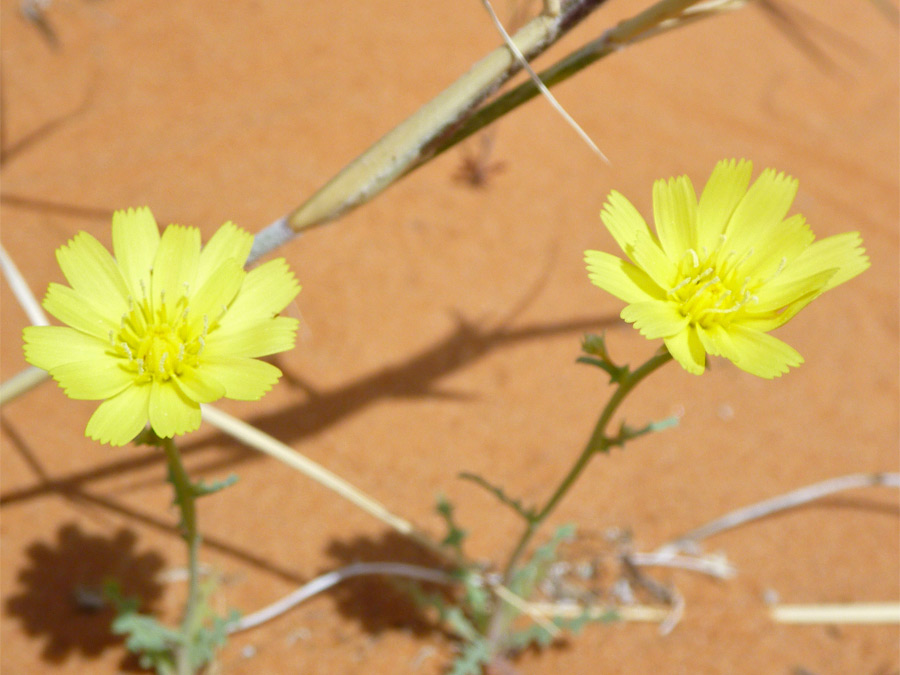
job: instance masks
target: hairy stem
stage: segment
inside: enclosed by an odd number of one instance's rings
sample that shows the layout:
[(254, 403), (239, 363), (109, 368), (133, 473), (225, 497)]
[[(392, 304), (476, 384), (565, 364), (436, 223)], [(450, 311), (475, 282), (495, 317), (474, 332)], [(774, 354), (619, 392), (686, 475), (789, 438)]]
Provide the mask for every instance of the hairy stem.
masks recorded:
[(173, 486), (175, 494), (175, 502), (178, 506), (181, 514), (179, 528), (188, 548), (188, 595), (181, 624), (182, 642), (176, 649), (175, 657), (178, 675), (193, 675), (194, 671), (191, 656), (191, 647), (198, 627), (198, 619), (201, 601), (200, 595), (198, 555), (200, 538), (197, 528), (196, 511), (196, 492), (187, 474), (173, 439), (162, 439), (162, 445), (166, 455), (169, 479)]
[[(622, 440), (621, 434), (616, 436), (608, 436), (607, 428), (613, 416), (626, 397), (639, 383), (656, 370), (673, 358), (664, 348), (634, 371), (627, 372), (617, 382), (617, 388), (601, 413), (591, 436), (581, 454), (546, 503), (536, 514), (529, 518), (525, 529), (508, 560), (504, 572), (504, 585), (509, 587), (519, 567), (521, 559), (534, 535), (574, 484), (594, 455), (599, 452), (607, 452), (613, 444)], [(489, 641), (496, 648), (503, 636), (508, 616), (505, 606), (500, 606), (494, 614), (488, 634)]]

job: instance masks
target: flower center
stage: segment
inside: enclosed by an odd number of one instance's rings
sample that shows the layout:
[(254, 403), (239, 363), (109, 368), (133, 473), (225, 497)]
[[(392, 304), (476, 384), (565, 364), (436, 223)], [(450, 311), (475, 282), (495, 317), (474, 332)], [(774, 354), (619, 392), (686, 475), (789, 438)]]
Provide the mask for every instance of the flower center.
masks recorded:
[(119, 331), (110, 331), (110, 343), (117, 355), (125, 359), (125, 368), (133, 372), (138, 383), (153, 381), (163, 382), (183, 374), (185, 369), (197, 367), (205, 345), (205, 340), (209, 327), (208, 317), (203, 316), (202, 323), (190, 320), (186, 293), (173, 302), (167, 302), (163, 291), (154, 303), (142, 284), (143, 298), (137, 302), (129, 296), (129, 311), (122, 316)]
[[(668, 291), (669, 299), (677, 305), (683, 316), (690, 318), (692, 324), (708, 328), (715, 324), (728, 325), (748, 305), (759, 301), (754, 292), (764, 283), (748, 272), (754, 253), (752, 247), (741, 256), (737, 251), (726, 249), (726, 239), (723, 234), (718, 245), (712, 252), (688, 250), (678, 265), (678, 283)], [(774, 276), (780, 272), (780, 267)]]

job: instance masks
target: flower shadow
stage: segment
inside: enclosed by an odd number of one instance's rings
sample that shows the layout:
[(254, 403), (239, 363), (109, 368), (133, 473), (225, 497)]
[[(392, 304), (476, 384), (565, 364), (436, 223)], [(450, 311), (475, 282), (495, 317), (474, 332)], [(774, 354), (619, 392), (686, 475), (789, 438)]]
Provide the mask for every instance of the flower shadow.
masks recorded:
[[(56, 541), (51, 543), (37, 541), (27, 548), (28, 565), (17, 574), (22, 590), (5, 601), (5, 612), (20, 619), (25, 635), (45, 641), (40, 656), (51, 663), (62, 663), (71, 655), (96, 656), (111, 647), (121, 644), (121, 638), (111, 633), (110, 625), (114, 615), (113, 608), (104, 600), (103, 587), (107, 581), (116, 581), (125, 597), (136, 596), (141, 599), (141, 611), (152, 611), (152, 606), (162, 595), (162, 587), (156, 579), (164, 566), (164, 558), (156, 552), (140, 552), (136, 550), (137, 536), (129, 530), (121, 529), (111, 536), (95, 535), (85, 532), (75, 523), (67, 523), (58, 530)], [(135, 664), (127, 656), (121, 669), (133, 670)]]
[(287, 442), (313, 435), (385, 399), (409, 399), (432, 398), (461, 402), (475, 398), (475, 394), (448, 389), (441, 383), (445, 377), (484, 358), (496, 349), (559, 335), (609, 328), (620, 324), (617, 316), (595, 316), (546, 324), (534, 324), (511, 328), (504, 323), (496, 326), (483, 326), (458, 316), (456, 328), (444, 338), (395, 365), (385, 365), (377, 371), (331, 390), (317, 389), (289, 370), (280, 359), (273, 359), (283, 370), (285, 383), (304, 391), (308, 398), (301, 403), (251, 417), (249, 423)]

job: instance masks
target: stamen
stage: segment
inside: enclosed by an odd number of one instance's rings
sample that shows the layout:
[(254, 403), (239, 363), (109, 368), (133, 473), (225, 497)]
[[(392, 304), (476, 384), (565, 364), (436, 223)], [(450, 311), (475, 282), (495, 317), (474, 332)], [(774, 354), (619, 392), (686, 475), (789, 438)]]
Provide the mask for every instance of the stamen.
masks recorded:
[(133, 355), (129, 346), (126, 342), (122, 342), (121, 345), (122, 347), (125, 351), (128, 356), (129, 360), (129, 361), (133, 361), (134, 359)]
[(690, 254), (693, 263), (693, 267), (695, 268), (699, 267), (700, 262), (697, 253), (693, 248), (689, 248), (686, 252), (686, 254)]
[(774, 280), (785, 269), (787, 261), (786, 257), (782, 257), (778, 267), (772, 275), (762, 282), (762, 284), (767, 284)]
[[(115, 347), (114, 332), (111, 328), (109, 331), (109, 337), (110, 345), (114, 347)], [(124, 321), (124, 316), (123, 319)]]
[(140, 375), (144, 374), (145, 370), (144, 365), (144, 360), (143, 358), (139, 358), (135, 361), (138, 367), (138, 371), (139, 375)]
[(720, 307), (724, 301), (732, 295), (732, 291), (730, 289), (726, 289), (720, 294), (718, 299), (711, 309), (716, 309)]
[(164, 367), (165, 362), (168, 356), (168, 352), (163, 352), (159, 365), (158, 369), (161, 376), (166, 374)]
[(745, 254), (735, 266), (735, 268), (740, 266), (747, 261), (750, 257), (754, 255), (755, 251), (754, 247), (750, 247)]
[(708, 288), (712, 285), (720, 282), (719, 276), (715, 276), (715, 277), (699, 288), (692, 294), (688, 301), (690, 301), (694, 299), (704, 292)]
[(690, 277), (685, 277), (674, 287), (669, 290), (669, 294), (673, 294), (693, 281)]
[(710, 275), (715, 273), (715, 270), (711, 267), (708, 267), (692, 281), (699, 282)]
[(176, 361), (181, 362), (182, 361), (185, 353), (185, 346), (182, 342), (179, 348), (179, 352)]

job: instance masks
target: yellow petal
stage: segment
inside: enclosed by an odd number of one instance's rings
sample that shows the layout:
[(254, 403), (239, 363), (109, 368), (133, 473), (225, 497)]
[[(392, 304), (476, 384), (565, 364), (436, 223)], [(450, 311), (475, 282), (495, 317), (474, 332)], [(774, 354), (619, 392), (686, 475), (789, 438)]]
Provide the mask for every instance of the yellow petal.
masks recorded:
[(601, 212), (601, 219), (620, 247), (627, 255), (632, 256), (632, 249), (637, 232), (643, 232), (652, 238), (649, 228), (643, 218), (634, 206), (620, 193), (616, 191), (611, 191)]
[(826, 285), (837, 270), (831, 269), (803, 278), (787, 279), (767, 284), (760, 288), (757, 293), (757, 301), (748, 307), (748, 314), (759, 314), (779, 310), (811, 294), (810, 300), (822, 293)]
[(69, 287), (59, 284), (51, 283), (42, 305), (51, 314), (64, 323), (80, 331), (96, 337), (101, 340), (109, 341), (109, 332), (118, 330), (120, 323), (120, 315), (110, 315), (106, 308), (84, 297)]
[(783, 221), (770, 232), (769, 236), (764, 239), (757, 240), (753, 253), (747, 257), (746, 261), (740, 268), (740, 274), (763, 279), (773, 278), (777, 281), (781, 271), (802, 253), (814, 240), (814, 236), (801, 215), (797, 214)]
[(197, 228), (170, 225), (164, 231), (154, 260), (151, 281), (152, 296), (154, 307), (158, 309), (163, 302), (168, 320), (174, 320), (180, 310), (176, 307), (178, 300), (186, 294), (192, 292), (200, 253), (200, 234)]
[(160, 236), (157, 224), (149, 208), (143, 208), (115, 211), (112, 220), (112, 231), (113, 249), (122, 275), (129, 287), (131, 296), (137, 301), (141, 300), (150, 289), (150, 273), (159, 246)]
[(750, 188), (735, 209), (725, 231), (728, 248), (740, 252), (759, 248), (759, 242), (763, 242), (784, 219), (793, 201), (797, 191), (797, 181), (784, 173), (777, 173), (772, 169), (765, 169)]
[(115, 357), (103, 356), (104, 357), (61, 364), (49, 370), (50, 375), (58, 382), (69, 398), (80, 400), (100, 400), (114, 396), (134, 383), (134, 376), (121, 367), (121, 360)]
[[(259, 357), (293, 349), (299, 321), (288, 317), (278, 317), (263, 321), (241, 321), (237, 319), (226, 325), (224, 321), (220, 327), (210, 333), (206, 341), (206, 350), (210, 355), (227, 356)], [(228, 318), (233, 314), (229, 309)]]
[(705, 186), (699, 201), (697, 216), (697, 245), (699, 250), (713, 250), (730, 219), (737, 205), (747, 192), (752, 172), (752, 163), (743, 159), (737, 163), (732, 159), (718, 162)]
[(695, 192), (687, 175), (667, 180), (658, 180), (653, 185), (653, 198), (654, 220), (657, 233), (663, 249), (670, 260), (677, 262), (684, 256), (688, 249), (697, 249), (696, 232), (697, 202)]
[(204, 376), (212, 378), (224, 385), (227, 398), (239, 400), (258, 400), (275, 384), (281, 375), (281, 371), (276, 367), (266, 362), (253, 359), (229, 356), (217, 356), (206, 359), (202, 365)]
[(859, 233), (850, 232), (832, 236), (815, 242), (789, 263), (789, 264), (776, 280), (781, 283), (787, 283), (797, 279), (811, 276), (826, 270), (837, 270), (824, 287), (823, 292), (849, 280), (858, 275), (870, 266), (869, 260), (864, 251)]
[(109, 347), (109, 342), (81, 332), (69, 327), (51, 326), (30, 326), (23, 329), (24, 353), (28, 363), (48, 371), (67, 362), (95, 359), (103, 357)]
[(635, 236), (635, 240), (632, 250), (632, 257), (638, 267), (645, 271), (650, 278), (662, 289), (668, 289), (672, 287), (678, 271), (675, 264), (664, 252), (657, 241), (648, 232), (638, 231)]
[(629, 303), (638, 302), (654, 299), (664, 299), (666, 294), (643, 270), (616, 256), (600, 251), (585, 251), (585, 258), (590, 280), (597, 286), (604, 290)]
[(727, 329), (720, 326), (714, 326), (708, 331), (708, 335), (715, 344), (719, 353), (730, 360), (738, 367), (754, 375), (767, 379), (778, 377), (787, 372), (790, 367), (797, 367), (803, 363), (802, 355), (782, 341), (766, 333), (756, 331), (737, 325), (731, 325)]
[(129, 443), (143, 430), (148, 420), (148, 403), (151, 388), (149, 384), (132, 386), (124, 390), (116, 396), (107, 400), (100, 405), (89, 420), (85, 433), (86, 436), (103, 443), (119, 446)]
[(671, 336), (663, 338), (667, 349), (683, 368), (690, 373), (697, 375), (704, 373), (706, 360), (706, 352), (693, 326), (687, 326), (685, 329)]
[(204, 368), (188, 369), (180, 376), (173, 378), (185, 396), (198, 403), (208, 403), (218, 400), (226, 395), (226, 389), (224, 385), (212, 377), (208, 369)]
[(222, 315), (242, 286), (246, 273), (239, 262), (232, 257), (223, 261), (217, 270), (210, 276), (190, 301), (190, 331), (196, 334), (200, 331), (205, 321), (210, 324)]
[(823, 292), (821, 288), (817, 289), (813, 287), (810, 291), (794, 299), (791, 303), (776, 311), (757, 312), (753, 306), (749, 304), (745, 315), (740, 318), (740, 324), (748, 329), (761, 332), (768, 332), (785, 324)]
[(258, 320), (271, 318), (287, 306), (299, 293), (300, 287), (283, 257), (269, 261), (247, 273), (239, 294), (230, 308), (224, 323), (229, 323), (236, 318), (243, 320)]
[(630, 304), (621, 311), (621, 318), (627, 322), (632, 323), (646, 338), (651, 339), (669, 337), (683, 331), (689, 323), (689, 319), (681, 314), (671, 303), (656, 300)]
[(149, 401), (149, 420), (154, 431), (160, 438), (168, 438), (195, 430), (200, 426), (201, 418), (199, 404), (191, 400), (171, 381), (160, 381), (154, 380), (151, 385)]
[(252, 246), (253, 236), (231, 222), (225, 222), (201, 250), (195, 283), (199, 289), (212, 277), (225, 261), (233, 258), (241, 268), (243, 267)]
[(73, 290), (85, 298), (89, 298), (95, 306), (105, 308), (107, 314), (121, 317), (127, 309), (127, 299), (129, 291), (115, 261), (107, 250), (92, 236), (85, 232), (79, 232), (68, 244), (59, 248), (56, 255), (60, 267)]

